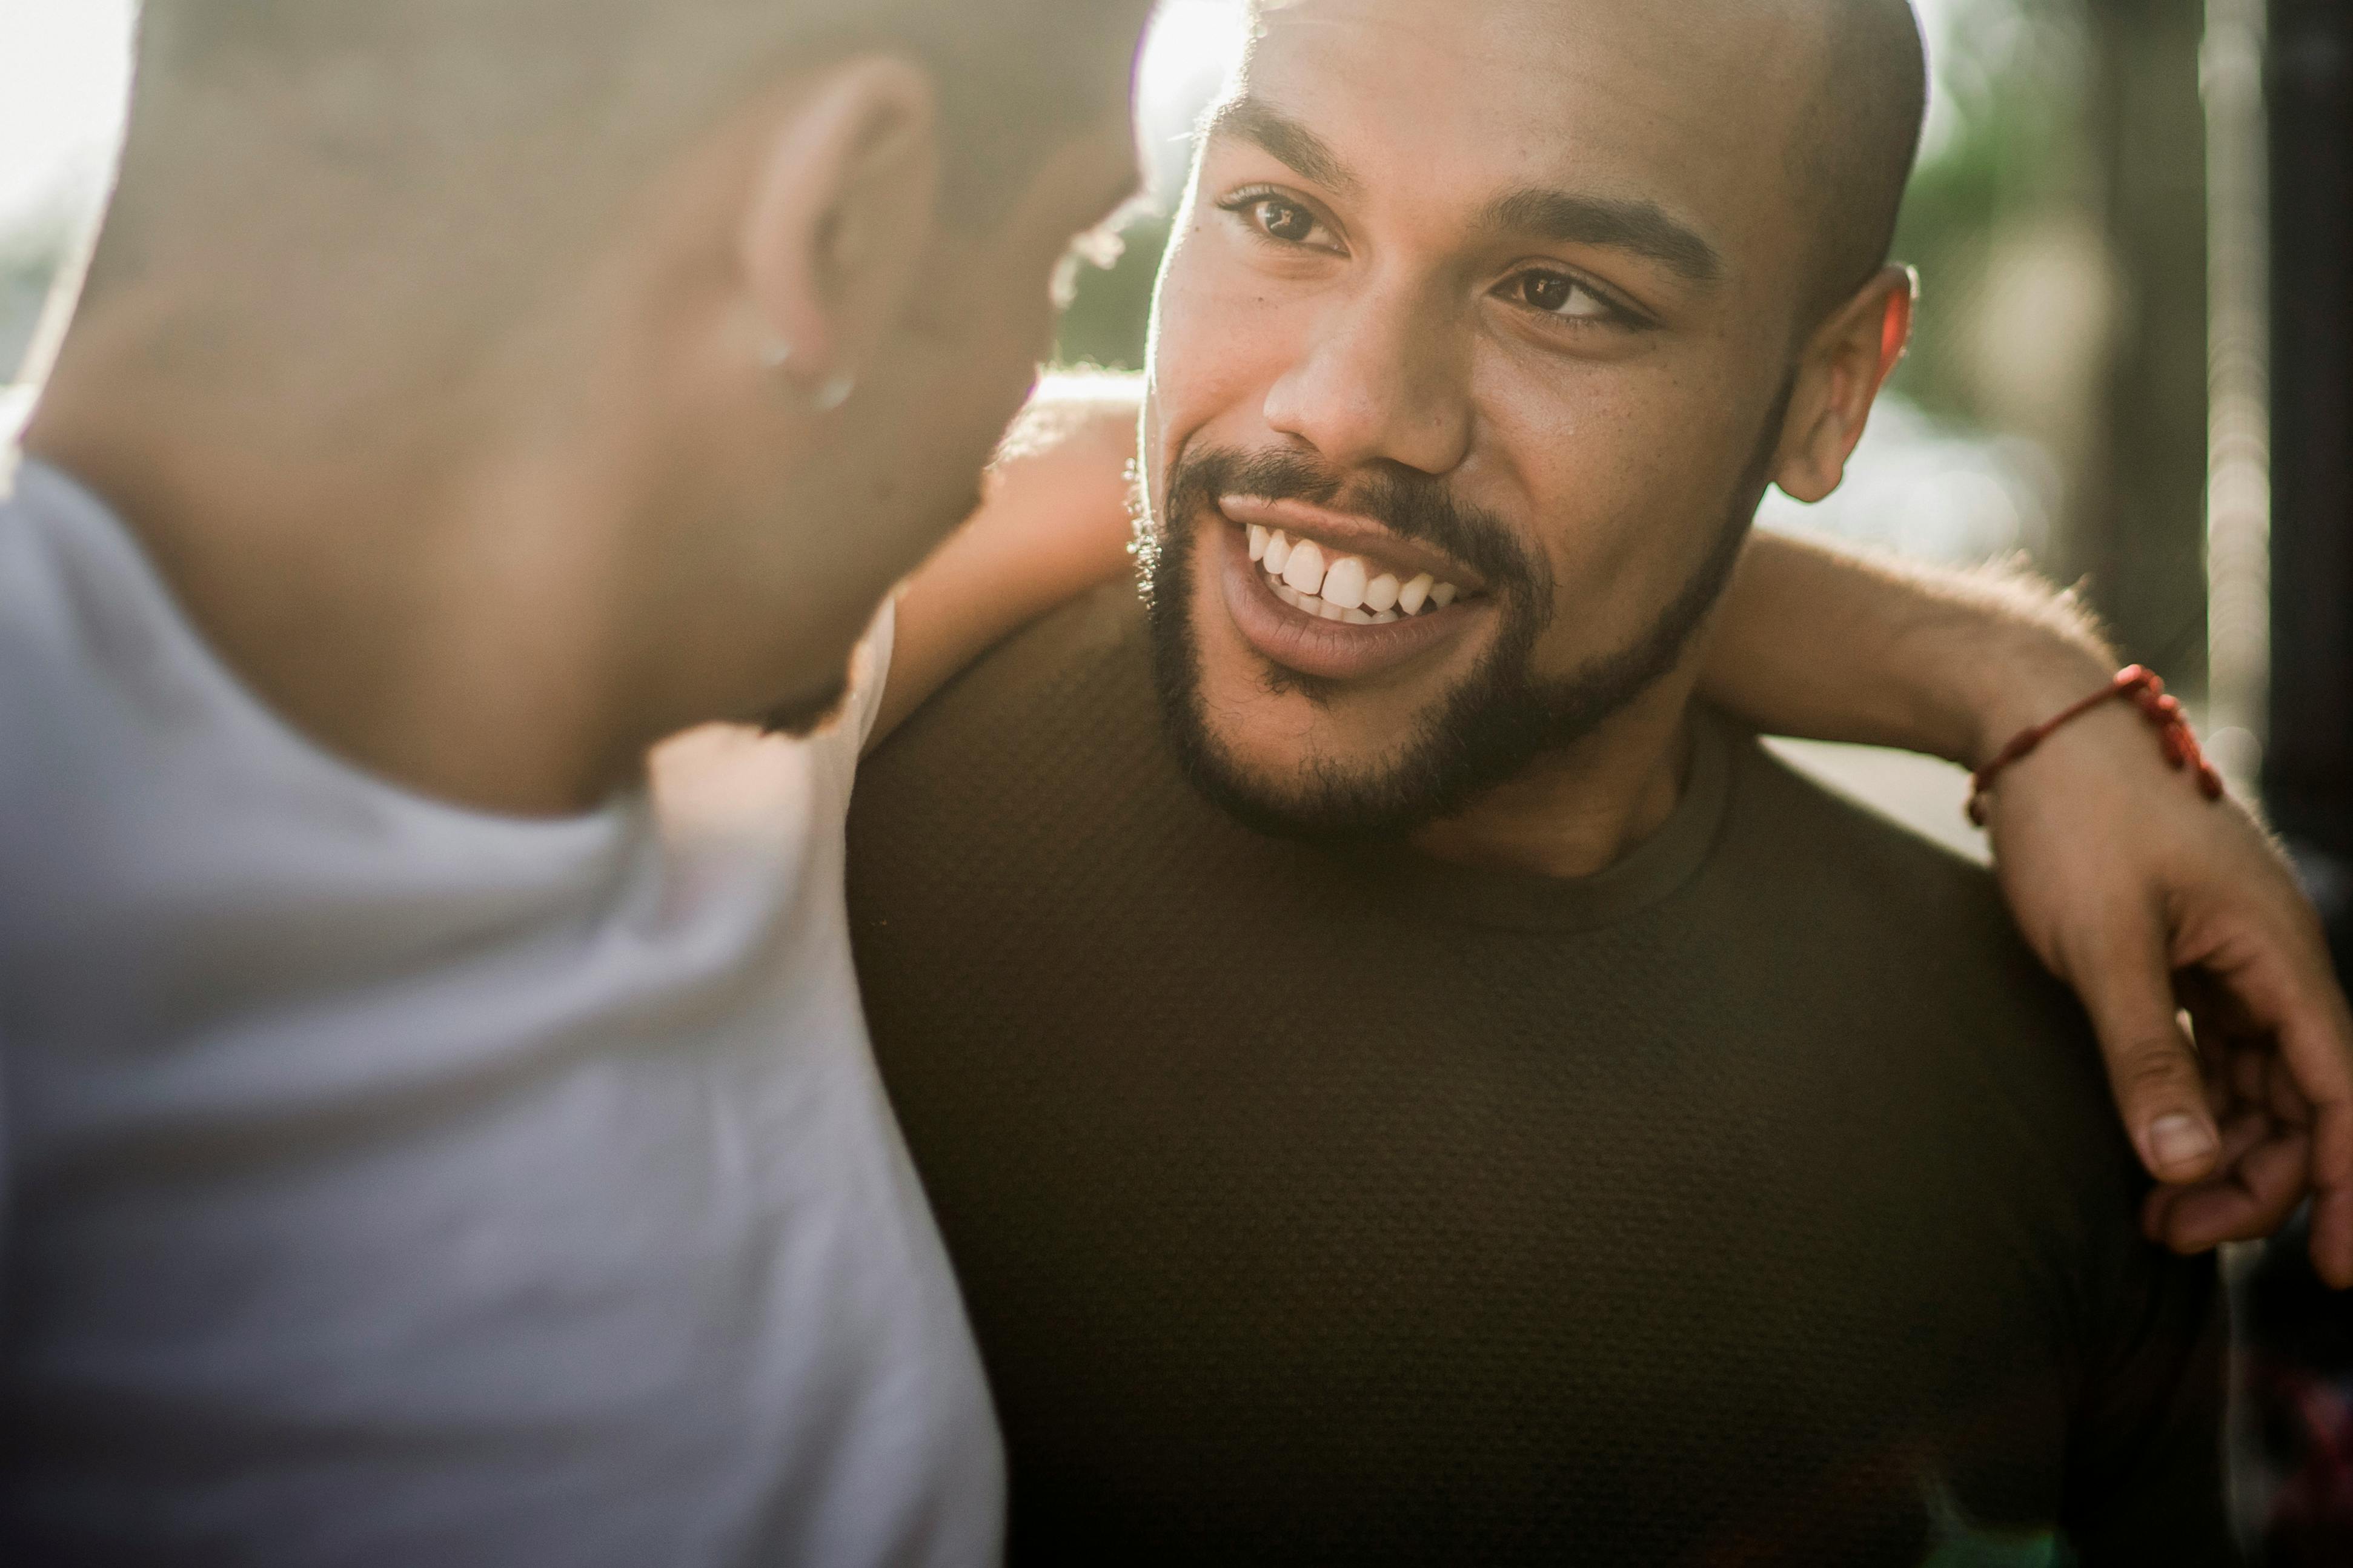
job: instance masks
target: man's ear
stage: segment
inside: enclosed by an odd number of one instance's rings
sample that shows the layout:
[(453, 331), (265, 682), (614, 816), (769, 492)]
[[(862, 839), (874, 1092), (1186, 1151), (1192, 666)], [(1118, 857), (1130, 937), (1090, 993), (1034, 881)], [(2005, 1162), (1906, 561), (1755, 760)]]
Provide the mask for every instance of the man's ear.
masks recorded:
[(743, 267), (753, 309), (786, 373), (809, 385), (854, 377), (902, 310), (934, 234), (941, 174), (935, 94), (930, 75), (910, 62), (889, 57), (865, 57), (820, 72), (775, 121), (753, 175), (741, 240)]
[(1873, 401), (1906, 350), (1911, 334), (1917, 280), (1908, 267), (1886, 267), (1820, 325), (1801, 356), (1774, 479), (1785, 492), (1802, 502), (1817, 502), (1833, 492), (1842, 481), (1845, 465), (1863, 433)]

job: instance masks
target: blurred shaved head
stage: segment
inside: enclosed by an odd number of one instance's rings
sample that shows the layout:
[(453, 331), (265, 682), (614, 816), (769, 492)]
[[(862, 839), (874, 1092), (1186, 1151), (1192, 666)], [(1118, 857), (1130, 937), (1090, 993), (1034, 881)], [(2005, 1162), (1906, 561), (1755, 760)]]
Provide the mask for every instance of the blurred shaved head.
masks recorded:
[(700, 721), (820, 711), (883, 596), (973, 508), (980, 471), (1053, 341), (1052, 275), (1075, 235), (1103, 222), (1137, 184), (1127, 88), (1149, 0), (145, 0), (122, 169), (92, 264), (27, 435), (27, 448), (79, 474), (136, 525), (203, 626), (280, 710), (350, 756), (460, 801), (534, 811), (578, 809), (635, 775), (653, 741)]
[[(928, 68), (936, 83), (945, 156), (943, 216), (985, 220), (994, 195), (1031, 168), (1071, 128), (1118, 110), (1143, 0), (145, 0), (141, 24), (136, 96), (120, 187), (90, 280), (93, 293), (146, 268), (161, 216), (229, 155), (270, 179), (291, 204), (315, 194), (348, 195), (336, 226), (355, 242), (373, 218), (402, 233), (401, 252), (423, 261), (438, 240), (471, 252), (476, 268), (543, 260), (611, 216), (612, 205), (691, 138), (780, 79), (863, 52), (898, 55)], [(432, 209), (421, 230), (409, 226), (411, 200)]]

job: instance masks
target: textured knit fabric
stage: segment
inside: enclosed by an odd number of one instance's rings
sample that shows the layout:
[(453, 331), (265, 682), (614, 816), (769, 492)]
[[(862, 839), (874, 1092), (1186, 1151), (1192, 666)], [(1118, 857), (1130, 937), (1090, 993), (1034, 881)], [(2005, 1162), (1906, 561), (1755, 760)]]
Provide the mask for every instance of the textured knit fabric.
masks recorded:
[(2089, 1564), (2230, 1562), (2219, 1476), (2220, 1308), (2211, 1263), (2171, 1259), (2136, 1234), (2137, 1177), (2079, 1012), (2020, 947), (1984, 874), (1785, 770), (1747, 738), (1703, 715), (1682, 803), (1658, 836), (1602, 876), (1577, 883), (1444, 867), (1398, 847), (1341, 854), (1255, 837), (1188, 793), (1163, 743), (1132, 594), (1114, 589), (1033, 627), (943, 694), (867, 763), (852, 823), (852, 924), (880, 1060), (959, 1271), (1009, 1441), (1015, 1563), (1919, 1563), (1965, 1533), (1999, 1544), (2065, 1528)]

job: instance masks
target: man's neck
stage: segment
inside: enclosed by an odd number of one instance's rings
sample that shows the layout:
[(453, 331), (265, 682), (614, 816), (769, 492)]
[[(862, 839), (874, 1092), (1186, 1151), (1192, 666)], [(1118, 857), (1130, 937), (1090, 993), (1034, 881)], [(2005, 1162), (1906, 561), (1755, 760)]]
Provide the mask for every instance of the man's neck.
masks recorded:
[(323, 746), (397, 784), (463, 806), (524, 816), (565, 815), (591, 807), (635, 773), (648, 744), (685, 721), (628, 705), (638, 665), (618, 608), (623, 486), (577, 450), (532, 453), (526, 442), (498, 443), (454, 408), (438, 427), (349, 419), (339, 438), (222, 392), (209, 399), (139, 372), (136, 329), (111, 342), (103, 318), (69, 344), (25, 437), (26, 450), (86, 482), (124, 519), (211, 649), (270, 708)]
[(1507, 781), (1491, 789), (1457, 816), (1431, 824), (1415, 836), (1415, 847), (1440, 860), (1564, 879), (1588, 878), (1604, 870), (1657, 833), (1676, 808), (1688, 773), (1690, 678), (1673, 675), (1574, 745), (1546, 753)]

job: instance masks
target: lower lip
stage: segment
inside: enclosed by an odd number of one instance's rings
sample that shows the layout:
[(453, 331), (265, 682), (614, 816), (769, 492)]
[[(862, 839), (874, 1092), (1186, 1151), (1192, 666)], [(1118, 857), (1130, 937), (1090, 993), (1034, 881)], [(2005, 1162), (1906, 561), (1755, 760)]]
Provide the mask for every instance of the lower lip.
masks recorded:
[(1461, 601), (1385, 625), (1363, 626), (1328, 620), (1296, 610), (1276, 596), (1262, 568), (1249, 559), (1246, 531), (1219, 516), (1205, 519), (1203, 544), (1219, 552), (1219, 568), (1225, 603), (1235, 626), (1255, 650), (1272, 663), (1303, 675), (1337, 680), (1359, 679), (1386, 673), (1460, 639), (1484, 608), (1485, 600)]

